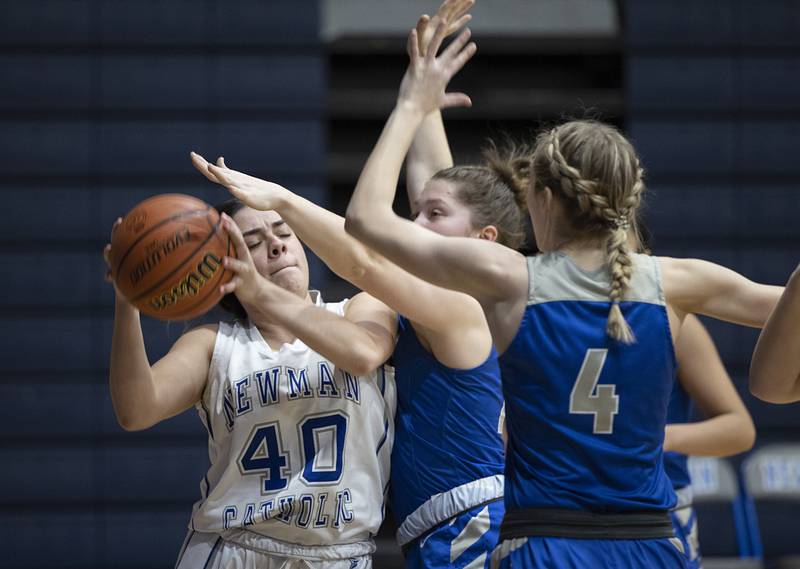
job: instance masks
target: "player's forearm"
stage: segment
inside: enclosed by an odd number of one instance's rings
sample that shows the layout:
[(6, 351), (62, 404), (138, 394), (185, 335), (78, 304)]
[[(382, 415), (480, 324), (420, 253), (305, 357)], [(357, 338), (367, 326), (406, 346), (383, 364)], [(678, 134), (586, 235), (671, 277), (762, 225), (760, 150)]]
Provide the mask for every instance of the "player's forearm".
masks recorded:
[(406, 188), (412, 212), (416, 212), (416, 203), (426, 183), (433, 175), (439, 171), (453, 166), (453, 159), (448, 142), (440, 109), (436, 110), (425, 117), (415, 135), (406, 159)]
[(294, 230), (300, 239), (305, 244), (334, 272), (342, 278), (358, 286), (359, 282), (371, 264), (371, 254), (363, 244), (345, 232), (344, 225), (344, 218), (329, 211), (298, 195), (289, 193), (279, 211), (284, 219)]
[(800, 268), (797, 268), (791, 277), (782, 295), (760, 335), (752, 359), (750, 373), (750, 390), (757, 398), (774, 403), (787, 403), (800, 400)]
[(691, 423), (673, 424), (667, 425), (664, 446), (664, 450), (677, 452), (688, 455), (725, 457), (744, 452), (752, 448), (755, 440), (755, 429), (749, 416), (744, 416), (734, 413), (725, 413), (707, 420)]
[(398, 179), (403, 160), (412, 142), (414, 135), (425, 116), (419, 109), (400, 103), (391, 114), (377, 143), (367, 161), (348, 206), (346, 216), (346, 226), (347, 232), (369, 246), (382, 253), (380, 246), (399, 237), (392, 234), (392, 228), (396, 228), (399, 220), (392, 208)]
[(261, 290), (258, 301), (252, 306), (246, 306), (250, 319), (258, 326), (273, 324), (278, 324), (289, 330), (314, 351), (322, 355), (329, 360), (337, 367), (356, 375), (363, 375), (377, 368), (385, 359), (379, 349), (364, 328), (339, 315), (309, 303), (296, 295), (268, 282)]
[(147, 357), (138, 310), (124, 300), (118, 298), (116, 303), (109, 372), (109, 383), (112, 402), (119, 423), (125, 430), (136, 430), (152, 425), (151, 417), (156, 397), (156, 392), (151, 367)]

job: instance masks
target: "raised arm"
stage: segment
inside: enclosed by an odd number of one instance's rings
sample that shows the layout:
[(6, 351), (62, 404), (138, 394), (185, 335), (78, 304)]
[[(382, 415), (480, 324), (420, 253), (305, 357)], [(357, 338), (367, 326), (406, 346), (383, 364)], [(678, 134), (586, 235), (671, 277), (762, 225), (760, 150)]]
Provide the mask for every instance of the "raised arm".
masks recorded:
[(234, 272), (234, 277), (220, 289), (224, 294), (235, 293), (251, 319), (256, 325), (264, 327), (277, 324), (287, 329), (312, 349), (326, 357), (338, 367), (356, 375), (364, 375), (375, 369), (389, 358), (394, 349), (396, 328), (396, 314), (384, 304), (365, 294), (356, 295), (347, 305), (345, 317), (340, 316), (303, 298), (269, 281), (258, 273), (240, 229), (230, 217), (222, 214), (222, 225), (229, 235), (236, 249), (237, 258), (225, 257), (223, 261), (225, 268)]
[(317, 254), (329, 268), (342, 278), (350, 282), (356, 283), (373, 261), (373, 255), (362, 243), (344, 233), (344, 219), (277, 184), (254, 177), (227, 167), (223, 158), (219, 158), (216, 165), (210, 163), (201, 156), (192, 151), (191, 159), (195, 168), (211, 181), (225, 187), (234, 196), (253, 209), (264, 211), (273, 210), (279, 212), (281, 216), (297, 235), (300, 240)]
[[(417, 202), (426, 183), (436, 172), (453, 166), (453, 161), (444, 126), (441, 111), (437, 108), (425, 117), (416, 133), (406, 158), (406, 187), (412, 213), (417, 214)], [(472, 17), (467, 13), (474, 4), (474, 0), (445, 0), (432, 18), (427, 15), (420, 17), (416, 26), (419, 53), (426, 53), (436, 28), (440, 23), (444, 23), (448, 35), (455, 32), (466, 24)]]
[(783, 287), (755, 283), (734, 271), (719, 265), (698, 259), (681, 259), (660, 257), (665, 293), (668, 303), (684, 314), (695, 313), (738, 324), (754, 327), (763, 327), (783, 291)]
[(757, 397), (770, 403), (790, 403), (800, 401), (800, 267), (794, 271), (788, 282), (785, 290), (761, 333), (753, 355), (750, 371), (750, 391)]
[(438, 58), (436, 54), (445, 32), (440, 24), (424, 57), (419, 54), (416, 29), (411, 31), (408, 44), (411, 62), (401, 85), (398, 101), (362, 172), (347, 210), (346, 229), (350, 234), (410, 272), (434, 284), (467, 293), (482, 303), (507, 296), (512, 291), (516, 293), (521, 281), (528, 282), (525, 274), (521, 280), (514, 278), (514, 273), (525, 273), (525, 258), (510, 249), (489, 241), (467, 238), (444, 237), (400, 217), (391, 209), (403, 160), (424, 117), (433, 109), (459, 105), (471, 105), (469, 98), (463, 93), (445, 93), (445, 88), (450, 79), (476, 51), (474, 44), (467, 45), (470, 30), (465, 30)]
[[(481, 338), (475, 339), (471, 331), (486, 326), (481, 307), (469, 296), (434, 286), (414, 276), (363, 245), (344, 231), (344, 219), (278, 185), (226, 168), (223, 161), (219, 161), (217, 166), (211, 165), (193, 152), (192, 159), (198, 169), (211, 180), (224, 186), (236, 197), (252, 208), (260, 210), (276, 210), (305, 243), (338, 275), (430, 331), (431, 350), (441, 362), (456, 367), (482, 361), (467, 362), (459, 355), (469, 351), (477, 357), (485, 355), (484, 342)], [(252, 310), (260, 310), (256, 302)]]
[[(190, 330), (178, 339), (167, 354), (152, 366), (148, 360), (141, 327), (139, 311), (124, 298), (116, 288), (115, 313), (109, 368), (109, 384), (112, 402), (119, 424), (126, 430), (141, 430), (180, 413), (200, 401), (207, 379), (210, 362), (216, 335), (216, 326), (204, 326)], [(108, 263), (109, 244), (104, 251), (104, 257)]]
[(755, 440), (755, 429), (753, 422), (721, 360), (712, 339), (697, 317), (689, 314), (684, 321), (676, 347), (676, 354), (678, 362), (678, 379), (685, 390), (707, 418), (697, 422), (667, 425), (664, 449), (689, 455), (712, 456), (728, 456), (750, 450)]

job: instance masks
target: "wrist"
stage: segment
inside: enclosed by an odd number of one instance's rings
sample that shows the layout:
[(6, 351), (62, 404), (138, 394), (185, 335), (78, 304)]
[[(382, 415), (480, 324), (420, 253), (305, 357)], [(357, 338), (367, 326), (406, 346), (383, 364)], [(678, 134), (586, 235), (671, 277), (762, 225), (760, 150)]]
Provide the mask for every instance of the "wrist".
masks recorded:
[(274, 210), (279, 212), (284, 209), (290, 206), (292, 199), (295, 195), (290, 191), (281, 185), (270, 182), (265, 182), (268, 186), (268, 190), (274, 194)]
[(403, 116), (403, 118), (422, 122), (428, 114), (427, 110), (423, 109), (418, 103), (412, 100), (400, 98), (397, 102), (395, 109), (395, 114)]

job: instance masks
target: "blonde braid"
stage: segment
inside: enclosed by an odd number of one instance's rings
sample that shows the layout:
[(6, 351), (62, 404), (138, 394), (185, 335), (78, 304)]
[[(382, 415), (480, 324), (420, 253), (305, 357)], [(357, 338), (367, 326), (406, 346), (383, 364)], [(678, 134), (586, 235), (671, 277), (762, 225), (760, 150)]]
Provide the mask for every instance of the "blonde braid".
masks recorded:
[[(584, 179), (579, 169), (569, 164), (561, 151), (561, 142), (559, 138), (559, 127), (550, 131), (544, 152), (549, 159), (549, 174), (558, 181), (565, 196), (576, 200), (579, 212), (598, 222), (609, 231), (606, 243), (607, 261), (611, 278), (611, 288), (609, 294), (611, 302), (606, 330), (609, 335), (622, 343), (629, 344), (635, 342), (635, 337), (622, 312), (620, 306), (630, 285), (633, 271), (633, 264), (628, 245), (628, 233), (631, 218), (638, 207), (644, 190), (643, 171), (637, 158), (633, 154), (634, 168), (634, 180), (629, 190), (622, 195), (621, 203), (613, 204), (614, 193), (597, 181)], [(618, 140), (607, 140), (608, 146), (613, 150), (614, 172), (620, 172)]]

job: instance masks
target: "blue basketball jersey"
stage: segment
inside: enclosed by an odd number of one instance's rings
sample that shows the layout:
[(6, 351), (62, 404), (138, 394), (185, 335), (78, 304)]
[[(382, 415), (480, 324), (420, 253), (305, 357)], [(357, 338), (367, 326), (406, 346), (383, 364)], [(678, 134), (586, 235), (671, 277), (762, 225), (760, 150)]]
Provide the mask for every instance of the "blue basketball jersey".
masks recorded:
[(397, 536), (401, 545), (408, 543), (433, 527), (473, 507), (501, 497), (503, 492), (504, 447), (497, 427), (503, 403), (499, 366), (494, 346), (486, 361), (475, 368), (464, 370), (452, 369), (441, 364), (420, 342), (410, 322), (405, 317), (399, 317), (398, 340), (393, 357), (398, 394), (395, 439), (391, 462), (391, 506), (399, 528)]
[(632, 254), (634, 269), (630, 287), (620, 307), (637, 340), (633, 345), (623, 345), (605, 333), (609, 309), (610, 276), (605, 268), (590, 272), (580, 269), (565, 253), (555, 252), (528, 258), (529, 286), (528, 303), (516, 336), (501, 358), (508, 436), (505, 508), (565, 508), (607, 513), (647, 510), (668, 510), (675, 502), (675, 494), (663, 466), (662, 448), (668, 402), (674, 381), (676, 364), (657, 258)]
[[(691, 400), (688, 394), (683, 388), (680, 381), (676, 381), (670, 397), (667, 414), (667, 422), (668, 424), (689, 422), (691, 409)], [(683, 454), (675, 452), (664, 452), (664, 464), (666, 472), (670, 479), (675, 489), (683, 488), (689, 486), (691, 482), (688, 467), (688, 457)]]

